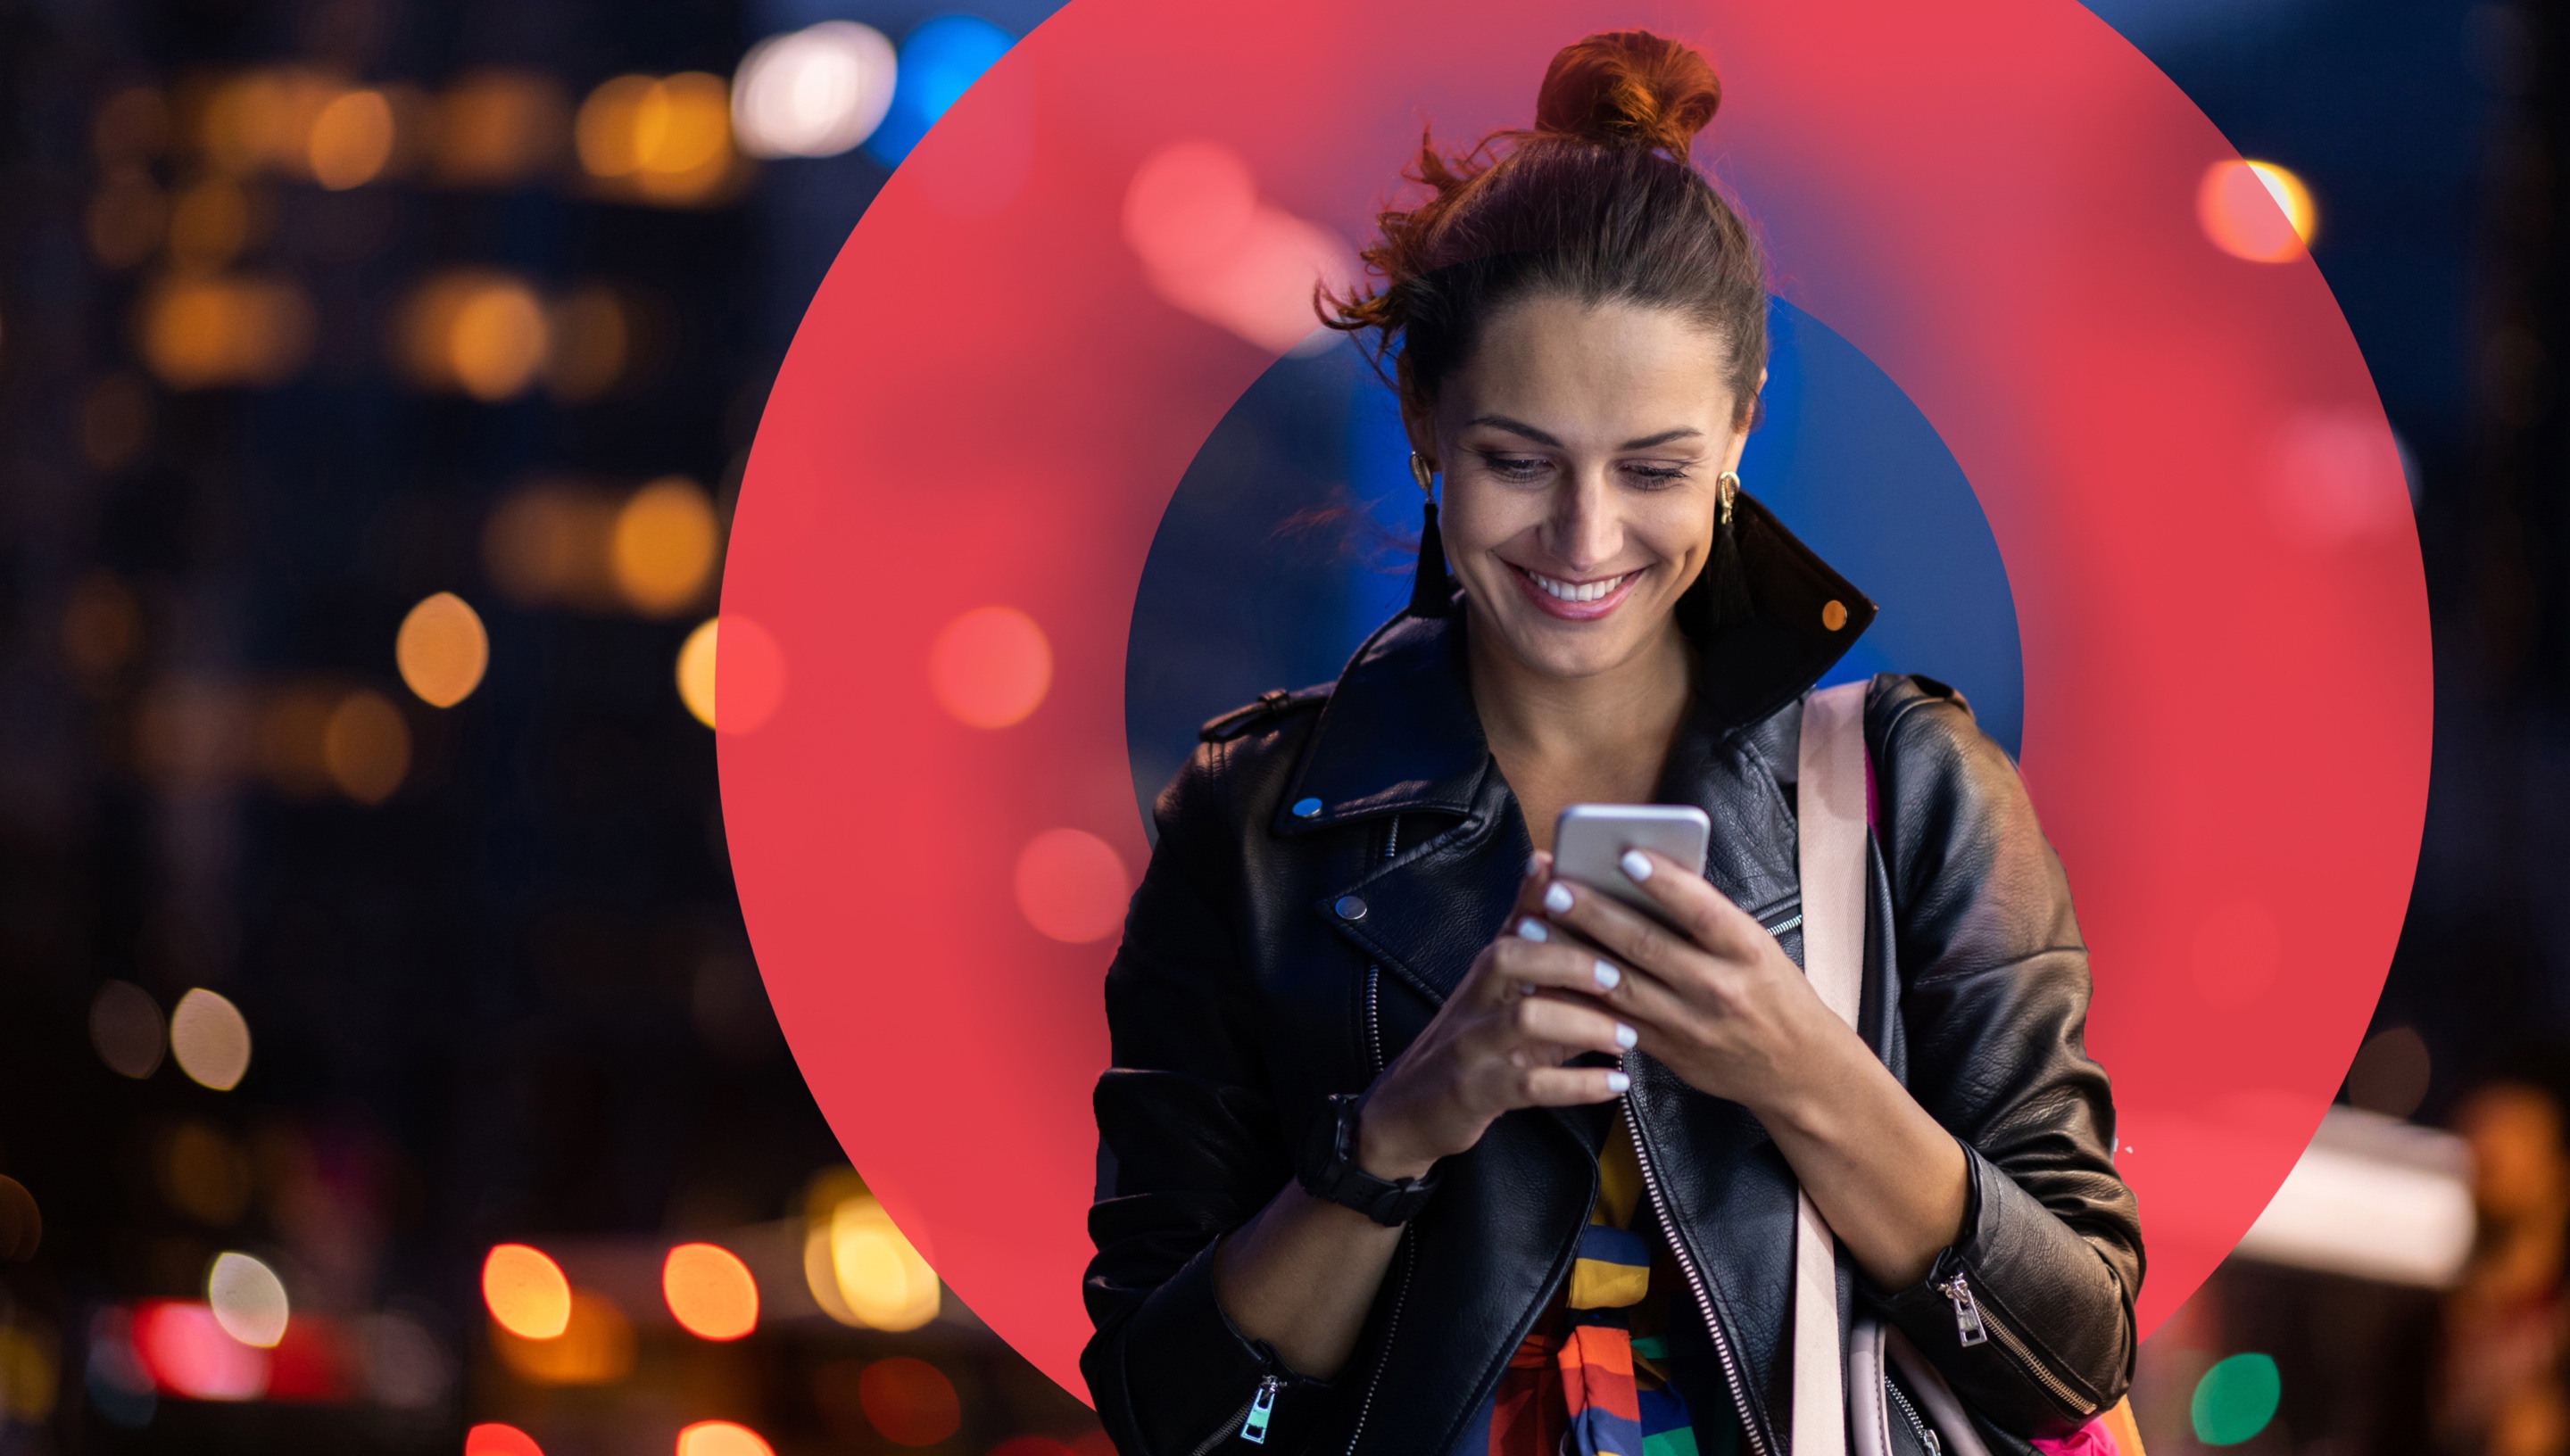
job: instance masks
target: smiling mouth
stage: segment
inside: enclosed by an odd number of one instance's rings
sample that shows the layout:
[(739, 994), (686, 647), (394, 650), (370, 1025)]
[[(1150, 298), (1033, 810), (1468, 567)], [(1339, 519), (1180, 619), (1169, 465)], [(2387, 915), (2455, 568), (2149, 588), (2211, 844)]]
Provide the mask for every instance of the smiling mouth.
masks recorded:
[(1556, 600), (1573, 604), (1593, 602), (1606, 598), (1640, 573), (1639, 570), (1586, 582), (1573, 582), (1551, 577), (1517, 565), (1516, 570), (1535, 587)]

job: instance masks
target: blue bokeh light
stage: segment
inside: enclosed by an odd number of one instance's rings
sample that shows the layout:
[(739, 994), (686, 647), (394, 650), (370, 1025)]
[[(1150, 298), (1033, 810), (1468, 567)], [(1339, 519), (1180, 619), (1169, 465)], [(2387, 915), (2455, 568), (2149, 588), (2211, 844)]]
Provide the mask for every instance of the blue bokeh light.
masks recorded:
[(990, 22), (970, 15), (950, 14), (928, 19), (913, 30), (900, 45), (896, 89), (884, 120), (864, 144), (866, 152), (888, 166), (897, 166), (941, 116), (1014, 44), (1014, 36)]

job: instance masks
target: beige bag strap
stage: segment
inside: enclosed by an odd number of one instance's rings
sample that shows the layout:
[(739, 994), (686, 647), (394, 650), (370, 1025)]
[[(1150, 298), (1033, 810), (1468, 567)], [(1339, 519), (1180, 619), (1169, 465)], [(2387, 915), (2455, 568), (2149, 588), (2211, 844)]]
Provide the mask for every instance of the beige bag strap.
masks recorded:
[[(1798, 803), (1804, 970), (1825, 1003), (1853, 1026), (1859, 1013), (1865, 916), (1868, 782), (1863, 710), (1869, 683), (1861, 681), (1812, 693), (1805, 701), (1800, 731)], [(1834, 1236), (1808, 1196), (1798, 1196), (1792, 1351), (1794, 1384), (1790, 1456), (1846, 1456), (1846, 1417)]]

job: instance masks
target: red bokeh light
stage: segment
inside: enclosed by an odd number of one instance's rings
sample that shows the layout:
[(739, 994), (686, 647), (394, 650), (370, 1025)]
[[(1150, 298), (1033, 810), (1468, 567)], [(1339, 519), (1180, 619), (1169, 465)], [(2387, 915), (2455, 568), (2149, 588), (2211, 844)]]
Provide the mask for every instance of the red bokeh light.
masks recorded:
[(931, 646), (929, 669), (932, 689), (940, 705), (959, 720), (976, 727), (998, 728), (1022, 721), (1040, 705), (1052, 682), (1053, 658), (1050, 644), (1041, 627), (1029, 615), (1012, 607), (992, 605), (965, 612), (942, 629)]
[(1053, 829), (1034, 837), (1019, 854), (1014, 879), (1016, 903), (1031, 925), (1050, 938), (1071, 943), (1094, 941), (1114, 932), (1122, 922), (1130, 888), (1124, 865), (1113, 849), (1097, 837), (1078, 830)]
[(545, 1456), (539, 1444), (522, 1429), (503, 1423), (489, 1422), (471, 1426), (466, 1435), (463, 1456)]
[(937, 1367), (915, 1357), (897, 1356), (866, 1365), (859, 1379), (859, 1397), (866, 1419), (888, 1440), (903, 1446), (928, 1446), (944, 1440), (960, 1428), (960, 1402), (951, 1381)]
[(755, 1328), (759, 1310), (759, 1292), (749, 1270), (735, 1254), (712, 1244), (693, 1243), (672, 1248), (665, 1258), (662, 1275), (663, 1296), (672, 1315), (688, 1331), (708, 1340), (730, 1340), (745, 1336)]
[(217, 1324), (212, 1310), (203, 1302), (154, 1300), (139, 1306), (133, 1320), (133, 1345), (145, 1368), (160, 1390), (192, 1399), (225, 1401), (255, 1399), (267, 1392), (271, 1365), (270, 1352), (236, 1341)]

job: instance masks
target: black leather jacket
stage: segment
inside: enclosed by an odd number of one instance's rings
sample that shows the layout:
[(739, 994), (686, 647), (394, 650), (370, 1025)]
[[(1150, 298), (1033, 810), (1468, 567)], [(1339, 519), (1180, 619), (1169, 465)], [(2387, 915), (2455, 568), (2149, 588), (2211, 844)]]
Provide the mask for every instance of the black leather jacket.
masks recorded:
[[(1330, 1382), (1300, 1378), (1230, 1324), (1212, 1292), (1212, 1248), (1288, 1184), (1300, 1135), (1328, 1094), (1363, 1089), (1423, 1028), (1508, 911), (1531, 844), (1516, 802), (1488, 755), (1466, 678), (1461, 615), (1396, 618), (1361, 650), (1334, 686), (1268, 698), (1207, 725), (1201, 747), (1156, 804), (1158, 839), (1105, 983), (1114, 1062), (1094, 1094), (1106, 1166), (1084, 1292), (1096, 1329), (1081, 1364), (1105, 1427), (1127, 1456), (1191, 1456), (1231, 1449), (1261, 1383), (1275, 1381), (1266, 1451), (1442, 1456), (1452, 1448), (1569, 1268), (1613, 1108), (1519, 1111), (1497, 1119), (1477, 1147), (1442, 1164), (1442, 1188), (1407, 1232), (1354, 1356)], [(1889, 674), (1873, 680), (1865, 720), (1878, 791), (1860, 1032), (1966, 1151), (1972, 1190), (1964, 1234), (1918, 1287), (1878, 1290), (1841, 1256), (1842, 1309), (1877, 1308), (1939, 1366), (2000, 1450), (2064, 1431), (2121, 1396), (2130, 1378), (2142, 1258), (2134, 1198), (2112, 1165), (2113, 1112), (2106, 1078), (2081, 1045), (2090, 981), (2064, 879), (2011, 765), (1949, 688)], [(1741, 543), (1759, 618), (1702, 646), (1696, 701), (1669, 759), (1660, 799), (1705, 808), (1715, 824), (1707, 877), (1800, 954), (1794, 791), (1800, 698), (1872, 618), (1872, 606), (1745, 497)], [(1753, 1456), (1783, 1456), (1790, 1427), (1790, 1290), (1797, 1186), (1774, 1144), (1746, 1108), (1690, 1089), (1659, 1063), (1632, 1053), (1629, 1105), (1655, 1199), (1706, 1321), (1680, 1320), (1679, 1370), (1693, 1409), (1733, 1403)], [(1965, 1285), (1990, 1338), (1963, 1345), (1957, 1293)], [(1849, 608), (1837, 631), (1824, 625), (1829, 601)]]

